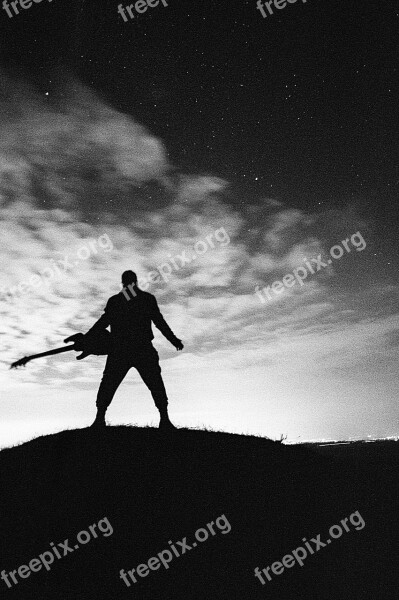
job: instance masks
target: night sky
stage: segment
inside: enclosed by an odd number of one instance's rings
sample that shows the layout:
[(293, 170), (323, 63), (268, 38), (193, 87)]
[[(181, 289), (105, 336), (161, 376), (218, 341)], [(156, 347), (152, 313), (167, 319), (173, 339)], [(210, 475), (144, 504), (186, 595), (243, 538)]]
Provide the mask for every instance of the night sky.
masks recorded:
[[(397, 415), (399, 338), (398, 299), (398, 37), (399, 7), (394, 1), (372, 2), (299, 0), (263, 18), (254, 1), (229, 2), (225, 0), (171, 0), (125, 22), (118, 12), (118, 2), (43, 0), (11, 18), (1, 9), (1, 64), (0, 132), (2, 259), (0, 300), (2, 349), (0, 381), (5, 393), (2, 420), (6, 431), (13, 422), (13, 434), (6, 441), (17, 441), (37, 432), (84, 426), (91, 417), (104, 359), (88, 359), (85, 368), (66, 356), (32, 364), (23, 372), (7, 372), (7, 365), (21, 354), (59, 344), (65, 334), (88, 329), (100, 315), (124, 268), (133, 268), (142, 274), (211, 232), (224, 227), (230, 243), (208, 251), (197, 263), (175, 273), (169, 281), (151, 286), (171, 327), (187, 346), (181, 355), (157, 337), (173, 414), (178, 425), (208, 425), (216, 428), (274, 436), (287, 433), (290, 440), (398, 435)], [(81, 263), (63, 289), (58, 283), (12, 297), (4, 292), (69, 248), (106, 233), (115, 248)], [(314, 275), (263, 304), (255, 294), (308, 260), (349, 238), (359, 231), (368, 245), (360, 251), (354, 248)], [(133, 373), (115, 397), (109, 421), (148, 423), (154, 418), (152, 400)], [(68, 400), (72, 393), (79, 403), (72, 411)]]

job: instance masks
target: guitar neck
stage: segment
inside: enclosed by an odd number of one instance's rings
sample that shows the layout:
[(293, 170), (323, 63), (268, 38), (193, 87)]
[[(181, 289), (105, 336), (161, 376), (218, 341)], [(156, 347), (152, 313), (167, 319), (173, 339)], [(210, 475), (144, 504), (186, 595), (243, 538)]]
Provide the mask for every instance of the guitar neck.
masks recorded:
[(57, 354), (70, 351), (75, 349), (75, 345), (73, 344), (68, 346), (55, 349), (37, 354), (29, 356), (29, 360), (35, 359), (38, 358)]

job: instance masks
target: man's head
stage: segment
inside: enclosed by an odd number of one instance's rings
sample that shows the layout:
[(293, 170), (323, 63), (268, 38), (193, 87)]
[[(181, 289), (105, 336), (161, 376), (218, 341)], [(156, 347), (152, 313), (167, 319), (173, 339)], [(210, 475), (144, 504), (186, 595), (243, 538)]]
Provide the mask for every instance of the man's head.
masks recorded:
[(121, 277), (123, 287), (126, 287), (132, 284), (136, 285), (137, 283), (137, 275), (131, 270), (127, 270), (122, 273), (122, 279)]

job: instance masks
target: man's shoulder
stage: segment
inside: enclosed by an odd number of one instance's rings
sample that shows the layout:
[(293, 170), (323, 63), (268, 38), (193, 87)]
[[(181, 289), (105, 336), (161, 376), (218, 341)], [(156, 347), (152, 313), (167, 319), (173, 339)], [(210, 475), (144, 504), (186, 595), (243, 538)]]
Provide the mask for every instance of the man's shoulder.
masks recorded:
[(121, 293), (119, 293), (110, 297), (107, 302), (106, 307), (109, 308), (118, 304), (119, 304), (122, 298), (123, 297)]
[(156, 297), (152, 294), (148, 292), (141, 290), (139, 290), (138, 297), (143, 303), (144, 304), (153, 307), (157, 305)]
[[(156, 304), (156, 297), (152, 294), (148, 292), (138, 289), (135, 297), (129, 299), (132, 303), (136, 299), (138, 299), (146, 304)], [(107, 303), (107, 307), (109, 308), (114, 306), (118, 306), (127, 302), (128, 300), (122, 291), (112, 296), (108, 299)]]
[(112, 296), (108, 299), (108, 302), (113, 303), (111, 302), (119, 301), (122, 297), (123, 296), (120, 292)]
[(149, 301), (153, 301), (156, 300), (155, 296), (152, 294), (148, 292), (141, 290), (139, 290), (139, 295), (143, 297)]

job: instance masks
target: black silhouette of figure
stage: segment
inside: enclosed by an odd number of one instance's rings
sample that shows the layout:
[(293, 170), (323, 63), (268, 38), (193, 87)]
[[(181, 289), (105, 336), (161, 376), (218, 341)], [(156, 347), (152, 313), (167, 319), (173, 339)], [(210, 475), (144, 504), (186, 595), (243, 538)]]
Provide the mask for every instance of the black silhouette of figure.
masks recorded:
[(96, 332), (105, 328), (110, 325), (111, 329), (111, 349), (108, 355), (97, 397), (97, 416), (91, 427), (105, 427), (105, 413), (112, 400), (117, 389), (130, 369), (135, 367), (152, 394), (155, 404), (160, 413), (160, 429), (168, 430), (175, 429), (169, 418), (168, 411), (168, 400), (161, 373), (158, 353), (152, 344), (153, 336), (151, 323), (153, 323), (178, 351), (183, 349), (183, 343), (173, 333), (160, 312), (156, 299), (152, 294), (142, 291), (137, 285), (137, 275), (129, 269), (122, 274), (122, 280), (123, 290), (109, 299), (102, 315), (88, 333)]

